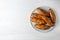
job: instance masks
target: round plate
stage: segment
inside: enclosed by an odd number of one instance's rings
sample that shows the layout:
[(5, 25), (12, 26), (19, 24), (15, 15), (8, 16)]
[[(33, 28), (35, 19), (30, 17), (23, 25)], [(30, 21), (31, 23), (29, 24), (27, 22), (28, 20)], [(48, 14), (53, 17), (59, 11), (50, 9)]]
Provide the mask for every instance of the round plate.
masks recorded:
[[(32, 27), (36, 30), (42, 32), (48, 32), (50, 31), (55, 27), (53, 26), (46, 30), (39, 29), (35, 27), (34, 26), (35, 23), (31, 22)], [(51, 8), (50, 7), (42, 6), (44, 7), (39, 7), (45, 10), (45, 11), (49, 11), (47, 10)], [(33, 13), (37, 13), (36, 9), (35, 11), (34, 9)]]

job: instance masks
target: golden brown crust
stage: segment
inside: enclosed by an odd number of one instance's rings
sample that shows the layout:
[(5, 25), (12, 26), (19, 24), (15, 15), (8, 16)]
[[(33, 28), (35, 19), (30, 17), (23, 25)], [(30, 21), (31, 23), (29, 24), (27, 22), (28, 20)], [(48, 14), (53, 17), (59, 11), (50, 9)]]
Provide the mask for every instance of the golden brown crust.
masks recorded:
[(45, 21), (34, 17), (31, 17), (30, 21), (33, 22), (40, 24), (47, 24), (44, 22)]
[(48, 26), (52, 26), (53, 25), (50, 19), (47, 19), (49, 18), (45, 16), (41, 16), (43, 20), (47, 23)]
[(50, 15), (52, 22), (55, 23), (56, 21), (56, 17), (52, 9), (49, 9), (48, 11)]
[(37, 19), (36, 23), (41, 24), (46, 24), (45, 21), (41, 19)]
[(31, 17), (33, 17), (41, 19), (40, 14), (34, 13), (32, 13)]
[(37, 20), (37, 18), (33, 17), (31, 17), (30, 20), (32, 22), (36, 22)]
[(39, 24), (35, 24), (35, 27), (39, 29), (43, 29), (44, 30), (49, 28), (51, 28), (45, 25)]
[(35, 10), (39, 12), (38, 13), (42, 15), (49, 16), (48, 12), (47, 12), (44, 10), (40, 8), (38, 8)]

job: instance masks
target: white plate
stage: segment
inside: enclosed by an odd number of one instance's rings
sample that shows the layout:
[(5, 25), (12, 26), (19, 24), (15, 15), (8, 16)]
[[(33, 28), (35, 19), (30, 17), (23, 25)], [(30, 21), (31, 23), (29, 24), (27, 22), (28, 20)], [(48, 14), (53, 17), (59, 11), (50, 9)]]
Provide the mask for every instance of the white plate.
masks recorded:
[[(32, 27), (36, 30), (41, 32), (43, 32), (45, 33), (51, 31), (55, 27), (55, 25), (46, 30), (39, 29), (34, 26), (35, 25), (35, 23), (31, 22)], [(44, 9), (45, 11), (48, 11), (50, 9), (50, 7), (47, 7), (47, 6), (41, 6), (40, 8)], [(33, 11), (33, 13), (38, 13), (36, 10)], [(51, 8), (54, 11), (53, 8)], [(39, 8), (38, 6), (37, 8)], [(55, 12), (54, 12), (55, 13)]]

